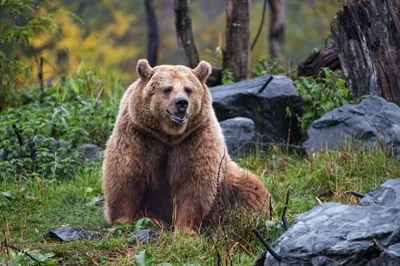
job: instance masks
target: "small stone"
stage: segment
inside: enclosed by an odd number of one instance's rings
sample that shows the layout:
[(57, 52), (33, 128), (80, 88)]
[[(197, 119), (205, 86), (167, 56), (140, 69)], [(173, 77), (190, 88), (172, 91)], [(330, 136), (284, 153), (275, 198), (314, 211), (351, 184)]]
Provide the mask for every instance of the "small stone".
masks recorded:
[(60, 228), (55, 228), (49, 231), (49, 235), (52, 239), (60, 241), (68, 241), (87, 240), (99, 240), (103, 238), (102, 234), (94, 232), (92, 233), (80, 228), (66, 227), (58, 227)]
[(160, 237), (160, 233), (154, 230), (138, 230), (132, 233), (137, 239), (139, 243), (144, 244), (154, 241)]

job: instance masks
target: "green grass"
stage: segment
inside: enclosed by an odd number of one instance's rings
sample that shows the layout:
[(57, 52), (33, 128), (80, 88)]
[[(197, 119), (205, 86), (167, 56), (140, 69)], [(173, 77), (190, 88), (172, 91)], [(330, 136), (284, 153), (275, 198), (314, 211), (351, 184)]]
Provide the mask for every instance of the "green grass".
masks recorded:
[[(39, 250), (41, 254), (54, 253), (53, 257), (44, 262), (55, 262), (65, 265), (87, 265), (100, 264), (135, 265), (135, 257), (145, 249), (155, 264), (168, 263), (175, 265), (190, 264), (211, 265), (216, 264), (218, 255), (226, 266), (231, 260), (234, 265), (252, 265), (263, 250), (261, 245), (251, 232), (252, 226), (257, 226), (263, 233), (268, 242), (272, 243), (284, 230), (280, 219), (283, 209), (287, 189), (291, 189), (290, 201), (287, 213), (288, 218), (291, 223), (295, 216), (310, 209), (318, 204), (316, 197), (321, 201), (335, 201), (350, 204), (357, 204), (359, 200), (347, 193), (352, 190), (366, 193), (378, 186), (388, 178), (400, 176), (400, 162), (387, 158), (384, 152), (357, 150), (349, 146), (340, 151), (322, 153), (309, 160), (293, 155), (282, 153), (279, 149), (275, 149), (266, 155), (258, 154), (240, 160), (241, 165), (254, 171), (261, 176), (272, 193), (275, 202), (273, 220), (268, 222), (259, 217), (255, 218), (240, 214), (232, 214), (231, 221), (228, 226), (218, 229), (208, 229), (204, 236), (191, 236), (174, 232), (163, 232), (160, 239), (153, 243), (145, 245), (132, 244), (130, 232), (135, 229), (128, 227), (119, 227), (112, 234), (103, 214), (103, 201), (92, 204), (93, 199), (102, 195), (101, 188), (101, 166), (96, 166), (82, 169), (70, 180), (50, 180), (37, 177), (26, 179), (2, 179), (0, 183), (0, 206), (1, 228), (5, 228), (5, 218), (7, 218), (11, 245), (23, 250)], [(52, 241), (45, 236), (46, 232), (55, 227), (68, 225), (103, 232), (106, 236), (104, 240), (91, 242), (83, 241), (64, 243)], [(0, 258), (10, 258), (4, 246), (0, 251)], [(0, 234), (2, 242), (5, 234)], [(27, 259), (26, 254), (21, 256)]]

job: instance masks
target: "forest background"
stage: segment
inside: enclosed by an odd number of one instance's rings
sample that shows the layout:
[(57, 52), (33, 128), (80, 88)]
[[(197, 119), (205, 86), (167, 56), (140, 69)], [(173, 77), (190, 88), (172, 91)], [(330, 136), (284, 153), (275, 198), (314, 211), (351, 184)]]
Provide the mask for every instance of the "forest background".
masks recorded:
[[(35, 63), (35, 58), (44, 57), (43, 76), (45, 81), (56, 78), (60, 73), (67, 74), (75, 73), (80, 65), (84, 65), (90, 69), (96, 68), (104, 76), (111, 76), (122, 81), (125, 86), (136, 79), (135, 67), (137, 60), (147, 56), (147, 30), (145, 7), (145, 1), (79, 0), (74, 1), (62, 0), (40, 0), (35, 2), (39, 7), (36, 11), (36, 15), (45, 16), (50, 14), (56, 23), (57, 27), (31, 40), (29, 46), (3, 45), (3, 53), (22, 59), (29, 66), (36, 69), (32, 74), (35, 78), (38, 72)], [(314, 48), (323, 46), (330, 37), (330, 24), (337, 11), (343, 4), (336, 0), (291, 0), (285, 2), (285, 38), (283, 62), (286, 68), (294, 67), (308, 56)], [(225, 1), (212, 0), (190, 1), (189, 8), (195, 42), (201, 59), (209, 61), (212, 65), (218, 67), (222, 66), (222, 57), (220, 52), (224, 45), (226, 19), (225, 15), (226, 5)], [(158, 0), (154, 2), (159, 33), (158, 64), (186, 64), (185, 54), (178, 47), (176, 35), (173, 1)], [(264, 25), (260, 36), (251, 54), (251, 66), (261, 57), (265, 57), (268, 61), (268, 35), (270, 10), (267, 9)], [(261, 21), (263, 1), (252, 1), (250, 17), (251, 21), (251, 40), (253, 40)], [(22, 84), (27, 80), (20, 80)]]

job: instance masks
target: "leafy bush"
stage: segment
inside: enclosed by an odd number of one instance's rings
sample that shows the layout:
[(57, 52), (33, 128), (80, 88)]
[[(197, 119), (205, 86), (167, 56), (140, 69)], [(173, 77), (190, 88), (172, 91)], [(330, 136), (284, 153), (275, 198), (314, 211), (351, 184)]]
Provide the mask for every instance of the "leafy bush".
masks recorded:
[(68, 177), (73, 175), (77, 166), (81, 164), (78, 155), (73, 149), (78, 145), (84, 143), (92, 143), (104, 147), (113, 127), (118, 109), (117, 101), (108, 101), (100, 99), (102, 90), (94, 92), (95, 97), (89, 97), (88, 92), (84, 88), (83, 83), (86, 86), (95, 87), (94, 83), (81, 79), (66, 78), (55, 86), (46, 88), (42, 97), (43, 105), (38, 102), (39, 89), (34, 89), (30, 91), (25, 91), (18, 94), (18, 100), (21, 105), (17, 108), (9, 108), (0, 114), (0, 129), (4, 132), (0, 136), (0, 148), (3, 152), (3, 161), (0, 160), (0, 169), (1, 175), (39, 174), (45, 177)]
[(282, 60), (281, 60), (277, 58), (272, 60), (268, 62), (266, 58), (262, 55), (257, 61), (254, 66), (252, 74), (253, 77), (257, 77), (265, 75), (275, 75), (284, 73), (283, 63)]
[(304, 110), (303, 115), (300, 119), (302, 129), (305, 131), (312, 122), (328, 112), (343, 105), (351, 102), (352, 97), (340, 70), (335, 72), (327, 68), (323, 68), (320, 77), (316, 78), (310, 77), (300, 77), (293, 82), (303, 99), (304, 105)]

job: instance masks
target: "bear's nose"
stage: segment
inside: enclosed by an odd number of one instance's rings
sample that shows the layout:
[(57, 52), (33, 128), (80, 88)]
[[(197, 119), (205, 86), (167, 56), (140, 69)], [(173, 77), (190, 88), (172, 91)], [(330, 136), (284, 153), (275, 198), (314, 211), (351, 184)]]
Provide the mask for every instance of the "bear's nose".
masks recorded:
[(188, 101), (187, 99), (183, 97), (180, 97), (176, 99), (175, 103), (178, 110), (179, 111), (186, 111), (186, 110), (188, 106)]

